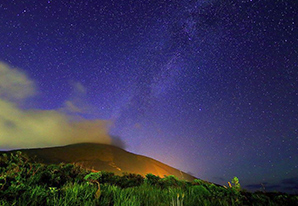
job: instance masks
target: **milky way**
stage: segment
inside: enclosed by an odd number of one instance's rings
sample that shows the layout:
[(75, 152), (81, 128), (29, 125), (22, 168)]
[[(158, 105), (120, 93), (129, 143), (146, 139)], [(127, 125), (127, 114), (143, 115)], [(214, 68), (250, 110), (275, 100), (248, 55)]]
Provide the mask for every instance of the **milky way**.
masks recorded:
[[(75, 1), (34, 0), (24, 1), (3, 0), (0, 4), (0, 61), (12, 68), (19, 68), (35, 83), (38, 93), (23, 101), (19, 107), (23, 110), (53, 110), (74, 115), (87, 121), (99, 119), (110, 122), (109, 131), (110, 135), (120, 137), (125, 143), (128, 151), (149, 156), (201, 178), (221, 184), (226, 184), (236, 175), (244, 187), (250, 189), (258, 189), (265, 185), (268, 189), (291, 192), (297, 192), (298, 184), (298, 92), (297, 43), (298, 5), (295, 1), (244, 0), (240, 1), (205, 0), (189, 1), (164, 0), (148, 1), (101, 0)], [(0, 84), (0, 100), (4, 98), (4, 87)]]

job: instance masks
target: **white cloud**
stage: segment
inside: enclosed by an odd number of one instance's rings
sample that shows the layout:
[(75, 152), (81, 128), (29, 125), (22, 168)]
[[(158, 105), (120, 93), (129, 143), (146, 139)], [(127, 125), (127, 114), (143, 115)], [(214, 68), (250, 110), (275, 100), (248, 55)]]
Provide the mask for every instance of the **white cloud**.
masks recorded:
[(5, 64), (0, 62), (0, 98), (5, 99), (7, 99), (11, 101), (18, 101), (23, 100), (31, 96), (35, 95), (37, 90), (36, 91), (35, 83), (22, 71), (18, 69), (12, 68)]

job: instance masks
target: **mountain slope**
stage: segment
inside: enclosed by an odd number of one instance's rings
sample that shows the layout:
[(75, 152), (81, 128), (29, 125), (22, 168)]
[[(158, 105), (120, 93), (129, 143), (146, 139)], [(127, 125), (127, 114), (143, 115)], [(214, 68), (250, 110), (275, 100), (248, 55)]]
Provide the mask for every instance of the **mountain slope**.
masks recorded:
[(50, 164), (58, 164), (62, 162), (67, 163), (75, 163), (82, 166), (86, 168), (93, 169), (99, 171), (109, 171), (119, 175), (123, 173), (123, 172), (140, 174), (144, 176), (149, 173), (162, 177), (165, 175), (174, 175), (180, 179), (192, 181), (195, 177), (153, 159), (145, 156), (133, 154), (122, 149), (114, 146), (101, 144), (89, 143), (79, 143), (81, 144), (76, 144), (58, 147), (47, 148), (31, 149), (19, 150), (31, 157), (31, 158), (36, 157), (35, 159), (43, 163)]

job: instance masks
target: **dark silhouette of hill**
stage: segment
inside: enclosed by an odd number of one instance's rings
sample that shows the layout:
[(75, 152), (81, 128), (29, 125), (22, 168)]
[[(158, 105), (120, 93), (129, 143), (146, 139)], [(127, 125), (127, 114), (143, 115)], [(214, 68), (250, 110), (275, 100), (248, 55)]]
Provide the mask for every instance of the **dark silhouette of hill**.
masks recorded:
[(191, 181), (196, 178), (179, 170), (148, 157), (131, 153), (117, 147), (110, 145), (90, 143), (81, 143), (79, 144), (75, 144), (64, 146), (46, 148), (26, 149), (18, 150), (26, 154), (31, 158), (35, 158), (36, 161), (47, 164), (72, 163), (79, 165), (85, 168), (92, 169), (98, 171), (108, 171), (120, 175), (125, 172), (130, 173), (136, 173), (144, 176), (149, 173), (162, 177), (171, 175), (175, 175), (177, 178)]

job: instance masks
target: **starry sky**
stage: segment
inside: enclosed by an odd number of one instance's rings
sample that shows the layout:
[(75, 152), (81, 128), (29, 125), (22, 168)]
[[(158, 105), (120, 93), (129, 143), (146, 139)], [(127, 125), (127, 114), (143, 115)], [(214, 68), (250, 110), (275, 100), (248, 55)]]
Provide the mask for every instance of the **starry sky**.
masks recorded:
[[(225, 185), (236, 175), (243, 187), (250, 190), (261, 189), (294, 192), (298, 192), (298, 38), (298, 2), (289, 0), (150, 0), (144, 1), (120, 0), (0, 0), (0, 81), (0, 116), (2, 132), (17, 122), (24, 129), (28, 127), (21, 122), (20, 117), (38, 119), (47, 124), (70, 118), (91, 123), (96, 135), (98, 127), (103, 136), (112, 136), (114, 141), (130, 152), (148, 156), (182, 170), (202, 179)], [(9, 138), (0, 134), (0, 139), (6, 143), (0, 145), (0, 149), (22, 148), (23, 143), (35, 143), (29, 138), (21, 141), (22, 134)], [(91, 127), (71, 125), (80, 136), (78, 141), (86, 141), (83, 133)], [(17, 114), (18, 120), (5, 121), (11, 114)], [(42, 133), (50, 139), (54, 129)], [(19, 145), (12, 145), (9, 141), (17, 141)], [(90, 141), (97, 137), (90, 135)], [(45, 140), (43, 146), (49, 146)]]

